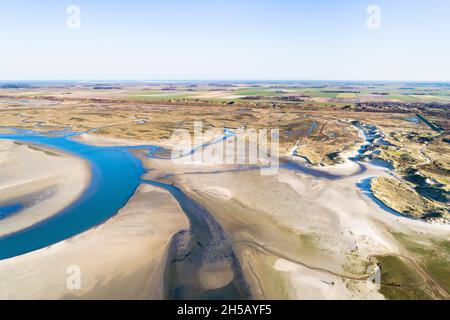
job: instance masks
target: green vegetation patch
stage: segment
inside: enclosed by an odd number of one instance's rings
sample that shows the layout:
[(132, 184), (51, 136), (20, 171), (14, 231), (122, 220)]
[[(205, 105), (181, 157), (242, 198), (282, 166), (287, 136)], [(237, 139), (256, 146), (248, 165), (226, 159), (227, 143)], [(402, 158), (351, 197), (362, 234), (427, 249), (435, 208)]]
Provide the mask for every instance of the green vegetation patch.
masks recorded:
[(443, 287), (446, 291), (450, 293), (450, 240), (442, 240), (422, 241), (419, 236), (412, 237), (401, 233), (393, 233), (393, 236), (406, 247), (406, 249), (418, 256), (418, 261), (429, 275)]
[(440, 216), (442, 213), (442, 209), (434, 205), (434, 203), (422, 197), (413, 189), (406, 184), (396, 179), (384, 177), (378, 177), (371, 180), (371, 190), (376, 198), (381, 201), (387, 206), (404, 215), (419, 218), (424, 218), (428, 216)]
[[(144, 95), (146, 94), (131, 97), (131, 98), (139, 100), (159, 101), (170, 100), (178, 100), (176, 101), (183, 100), (192, 99), (194, 95), (194, 94), (191, 93), (187, 94), (171, 93), (167, 93), (159, 94), (155, 93), (155, 94)], [(200, 99), (196, 99), (194, 100), (198, 100)]]
[(427, 288), (427, 286), (418, 273), (399, 257), (391, 256), (377, 257), (377, 259), (381, 269), (381, 286), (380, 293), (384, 295), (387, 299), (394, 300), (428, 300), (432, 299), (432, 296)]
[(279, 95), (284, 93), (280, 90), (278, 91), (271, 89), (263, 89), (257, 88), (259, 89), (242, 89), (238, 90), (235, 92), (231, 92), (229, 93), (233, 95), (246, 96), (274, 96)]
[(388, 95), (387, 98), (392, 100), (407, 101), (412, 101), (416, 100), (415, 98), (407, 95)]
[(309, 93), (312, 97), (323, 98), (335, 98), (337, 97), (339, 93), (335, 92), (319, 91), (315, 92), (309, 92)]
[(446, 291), (450, 293), (450, 241), (435, 241), (434, 246), (435, 250), (433, 250), (423, 258), (421, 259), (421, 263), (423, 264), (425, 269)]

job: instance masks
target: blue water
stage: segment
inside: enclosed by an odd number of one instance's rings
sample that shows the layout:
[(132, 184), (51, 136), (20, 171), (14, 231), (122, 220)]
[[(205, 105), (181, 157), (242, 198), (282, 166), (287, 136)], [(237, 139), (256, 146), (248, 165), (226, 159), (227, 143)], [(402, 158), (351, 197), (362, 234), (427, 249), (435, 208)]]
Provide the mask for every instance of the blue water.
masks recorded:
[(392, 164), (382, 159), (376, 158), (372, 159), (370, 161), (371, 164), (376, 166), (390, 170), (393, 170), (394, 168)]
[(76, 235), (102, 223), (117, 213), (127, 202), (134, 193), (140, 183), (140, 178), (144, 170), (139, 160), (125, 147), (101, 147), (87, 145), (70, 139), (74, 134), (67, 134), (60, 136), (44, 136), (30, 130), (18, 130), (11, 134), (0, 134), (0, 139), (9, 139), (43, 145), (47, 147), (53, 147), (80, 157), (87, 160), (91, 166), (91, 181), (89, 186), (79, 199), (60, 213), (49, 219), (41, 222), (31, 227), (6, 236), (0, 237), (0, 259), (12, 257), (45, 247)]
[[(49, 219), (15, 233), (0, 238), (0, 259), (8, 258), (43, 248), (81, 233), (104, 222), (116, 214), (127, 202), (141, 183), (141, 177), (145, 172), (139, 160), (131, 153), (131, 149), (147, 149), (147, 156), (155, 157), (158, 148), (150, 145), (146, 146), (121, 147), (113, 146), (101, 147), (84, 144), (70, 139), (80, 133), (62, 131), (41, 133), (32, 130), (10, 129), (12, 133), (0, 134), (0, 139), (8, 139), (56, 148), (87, 160), (91, 167), (91, 181), (89, 186), (80, 198), (66, 209)], [(290, 169), (304, 172), (310, 175), (335, 180), (343, 177), (290, 162), (282, 162), (280, 166)], [(10, 215), (21, 209), (16, 206), (0, 207), (0, 217)], [(231, 137), (235, 134), (229, 130), (225, 129), (223, 138), (217, 139), (209, 144)], [(371, 196), (371, 198), (387, 211), (395, 214), (391, 209), (383, 205), (375, 198)], [(357, 186), (367, 191), (367, 184), (371, 181), (365, 181)], [(179, 200), (178, 194), (168, 186), (164, 186)], [(365, 166), (357, 162), (361, 169), (356, 174), (360, 174), (366, 170)], [(195, 152), (197, 148), (194, 148), (190, 153)], [(186, 201), (180, 201), (181, 205)]]
[(375, 177), (371, 177), (364, 179), (358, 183), (357, 182), (357, 187), (361, 190), (362, 190), (364, 194), (374, 201), (380, 208), (396, 216), (401, 217), (405, 217), (405, 216), (393, 209), (384, 204), (384, 203), (374, 196), (373, 192), (371, 190), (371, 180)]
[(409, 117), (403, 119), (406, 121), (411, 122), (418, 124), (420, 121), (417, 117), (413, 116)]
[[(71, 132), (67, 130), (57, 130), (42, 132), (28, 129), (12, 128), (6, 128), (12, 133), (0, 134), (0, 139), (8, 139), (56, 148), (87, 160), (91, 167), (91, 181), (89, 186), (78, 200), (63, 211), (49, 219), (15, 233), (0, 238), (0, 259), (5, 259), (43, 248), (81, 233), (91, 228), (101, 224), (114, 215), (124, 206), (142, 181), (140, 180), (145, 171), (140, 161), (131, 153), (131, 149), (142, 149), (147, 151), (147, 156), (154, 157), (159, 148), (151, 145), (122, 147), (114, 146), (101, 147), (84, 144), (70, 139), (81, 134), (83, 132)], [(16, 212), (21, 208), (15, 207), (0, 208), (0, 219)], [(210, 143), (211, 144), (234, 135), (232, 131), (225, 129), (223, 138), (218, 139)], [(190, 152), (195, 152), (196, 148)]]
[(13, 205), (8, 205), (0, 206), (0, 220), (10, 216), (16, 213), (22, 209), (24, 205), (20, 204), (11, 204)]
[(309, 136), (311, 136), (317, 127), (318, 125), (316, 121), (313, 121), (311, 124), (310, 128), (308, 128), (306, 135)]
[[(0, 238), (0, 259), (5, 259), (46, 247), (76, 235), (100, 224), (116, 214), (127, 202), (141, 183), (150, 184), (168, 190), (180, 204), (190, 221), (190, 235), (190, 259), (185, 263), (180, 262), (176, 263), (170, 262), (170, 275), (168, 281), (168, 293), (175, 292), (177, 287), (181, 298), (191, 298), (196, 297), (220, 299), (238, 299), (252, 296), (240, 287), (247, 288), (239, 263), (234, 254), (230, 243), (226, 241), (227, 237), (221, 227), (204, 208), (183, 194), (181, 190), (174, 186), (152, 181), (141, 180), (141, 176), (145, 173), (140, 161), (131, 153), (132, 149), (142, 149), (147, 151), (147, 156), (154, 157), (159, 148), (154, 146), (110, 147), (90, 146), (70, 139), (79, 134), (61, 131), (56, 133), (61, 136), (45, 136), (56, 132), (39, 133), (32, 130), (17, 130), (11, 129), (12, 134), (0, 134), (0, 139), (8, 139), (56, 148), (87, 160), (90, 164), (92, 177), (89, 187), (79, 199), (69, 207), (51, 218), (24, 230)], [(201, 286), (191, 282), (191, 272), (187, 273), (189, 280), (174, 275), (177, 268), (189, 268), (194, 274), (203, 264), (205, 249), (210, 256), (212, 252), (222, 259), (231, 261), (236, 278), (233, 282), (226, 287), (211, 291), (200, 290)], [(18, 208), (14, 206), (5, 206), (0, 209), (9, 214)], [(223, 139), (234, 135), (229, 130), (225, 130)], [(197, 245), (202, 242), (202, 246)]]

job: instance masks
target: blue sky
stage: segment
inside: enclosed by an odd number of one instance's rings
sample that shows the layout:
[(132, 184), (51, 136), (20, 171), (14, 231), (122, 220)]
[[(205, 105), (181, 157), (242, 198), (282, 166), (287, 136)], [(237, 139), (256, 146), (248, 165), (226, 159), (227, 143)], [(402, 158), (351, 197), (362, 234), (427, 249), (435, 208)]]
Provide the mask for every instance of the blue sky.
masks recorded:
[[(111, 79), (161, 80), (166, 79), (277, 79), (306, 80), (401, 80), (450, 81), (450, 1), (446, 0), (237, 0), (149, 0), (145, 1), (57, 0), (0, 0), (0, 80)], [(81, 30), (71, 30), (66, 26), (67, 8), (72, 3), (81, 8)], [(378, 5), (381, 10), (381, 30), (369, 30), (365, 24), (369, 16), (366, 11), (369, 5)]]

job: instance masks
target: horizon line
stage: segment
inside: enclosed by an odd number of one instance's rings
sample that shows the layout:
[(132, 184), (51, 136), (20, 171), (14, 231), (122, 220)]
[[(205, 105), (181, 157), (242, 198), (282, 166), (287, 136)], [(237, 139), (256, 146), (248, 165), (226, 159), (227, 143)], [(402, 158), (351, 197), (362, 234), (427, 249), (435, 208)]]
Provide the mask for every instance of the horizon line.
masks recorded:
[(93, 79), (58, 79), (0, 79), (0, 83), (15, 82), (115, 82), (119, 83), (134, 82), (201, 82), (209, 81), (236, 82), (242, 81), (243, 82), (314, 82), (384, 82), (422, 83), (450, 83), (450, 80), (410, 80), (400, 79), (396, 80), (380, 79), (268, 79), (253, 79), (249, 78), (235, 79), (206, 78), (196, 79), (180, 79), (182, 78), (174, 79)]

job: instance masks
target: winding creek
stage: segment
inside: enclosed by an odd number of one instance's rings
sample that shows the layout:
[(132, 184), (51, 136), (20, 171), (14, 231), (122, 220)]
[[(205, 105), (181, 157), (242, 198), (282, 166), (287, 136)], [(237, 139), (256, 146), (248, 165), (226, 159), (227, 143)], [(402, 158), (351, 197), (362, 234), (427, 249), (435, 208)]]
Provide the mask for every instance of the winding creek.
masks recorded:
[[(9, 258), (46, 247), (74, 236), (101, 224), (116, 214), (131, 198), (140, 184), (144, 183), (168, 190), (179, 203), (190, 222), (190, 230), (177, 234), (174, 238), (174, 260), (168, 262), (166, 269), (167, 282), (166, 297), (174, 299), (248, 299), (251, 295), (238, 260), (233, 251), (233, 245), (226, 233), (205, 208), (187, 196), (177, 187), (151, 180), (141, 180), (146, 171), (139, 159), (133, 155), (132, 149), (143, 149), (149, 152), (146, 156), (153, 157), (158, 148), (154, 146), (95, 146), (82, 143), (72, 139), (77, 133), (62, 131), (39, 133), (32, 130), (14, 130), (9, 133), (0, 133), (0, 139), (5, 139), (34, 144), (57, 149), (84, 159), (91, 165), (91, 180), (89, 186), (78, 200), (58, 214), (31, 227), (12, 234), (0, 237), (0, 260)], [(225, 287), (205, 292), (193, 275), (206, 263), (213, 263), (224, 259), (230, 262), (234, 275), (234, 280)], [(343, 177), (290, 161), (283, 160), (280, 165), (286, 169), (301, 171), (310, 175), (332, 180)], [(4, 216), (20, 212), (20, 205), (0, 206)], [(354, 175), (363, 173), (367, 168), (356, 159), (349, 159), (359, 165), (359, 171)], [(223, 140), (232, 135), (231, 131), (226, 131)], [(357, 187), (367, 190), (363, 185), (367, 185), (367, 180)]]
[[(13, 257), (46, 247), (74, 236), (103, 223), (117, 213), (133, 195), (140, 184), (150, 184), (169, 191), (178, 202), (190, 221), (190, 230), (175, 236), (175, 259), (167, 263), (166, 272), (168, 276), (166, 294), (167, 298), (180, 299), (245, 299), (251, 297), (238, 261), (234, 255), (232, 244), (222, 228), (203, 207), (188, 197), (177, 187), (154, 181), (140, 179), (146, 171), (139, 160), (131, 151), (135, 149), (144, 149), (148, 152), (147, 156), (151, 157), (159, 148), (152, 146), (115, 146), (101, 147), (84, 144), (70, 139), (79, 134), (67, 132), (38, 133), (32, 130), (15, 130), (11, 134), (0, 134), (0, 139), (6, 139), (54, 148), (87, 160), (91, 168), (91, 178), (90, 185), (80, 198), (61, 212), (49, 219), (15, 233), (0, 238), (0, 260)], [(216, 262), (222, 259), (228, 260), (235, 275), (233, 281), (223, 288), (207, 291), (201, 289), (201, 285), (192, 276), (204, 263)], [(0, 207), (5, 216), (21, 211), (19, 204)]]
[(20, 231), (0, 238), (0, 259), (5, 259), (43, 248), (76, 235), (102, 223), (111, 217), (128, 202), (140, 183), (140, 178), (145, 172), (138, 160), (125, 147), (98, 147), (80, 143), (71, 139), (72, 134), (60, 136), (46, 136), (27, 131), (26, 133), (18, 132), (11, 134), (0, 134), (0, 139), (7, 139), (55, 148), (82, 158), (88, 161), (91, 167), (91, 183), (80, 198), (58, 214), (29, 228)]

